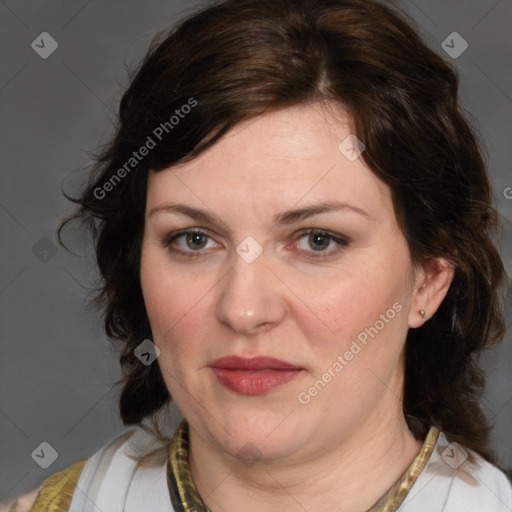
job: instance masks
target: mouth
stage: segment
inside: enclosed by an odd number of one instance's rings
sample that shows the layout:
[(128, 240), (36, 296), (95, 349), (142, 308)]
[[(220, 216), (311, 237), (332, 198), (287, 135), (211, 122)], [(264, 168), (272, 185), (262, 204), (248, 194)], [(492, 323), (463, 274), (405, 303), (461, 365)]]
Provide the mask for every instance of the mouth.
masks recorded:
[(260, 395), (265, 393), (292, 380), (300, 374), (303, 370), (302, 368), (292, 364), (275, 358), (264, 356), (256, 357), (247, 359), (236, 356), (228, 356), (216, 360), (210, 365), (219, 382), (224, 386), (234, 392), (247, 395)]
[(213, 368), (217, 368), (233, 370), (253, 371), (268, 370), (301, 370), (302, 368), (287, 362), (268, 356), (261, 356), (250, 358), (244, 358), (235, 355), (219, 358), (209, 365)]

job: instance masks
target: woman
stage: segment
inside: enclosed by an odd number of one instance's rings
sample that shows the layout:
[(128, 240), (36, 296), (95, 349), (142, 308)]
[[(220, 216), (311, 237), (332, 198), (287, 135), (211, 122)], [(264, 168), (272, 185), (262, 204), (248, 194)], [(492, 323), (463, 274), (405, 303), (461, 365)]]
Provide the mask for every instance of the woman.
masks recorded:
[[(105, 284), (95, 303), (104, 308), (106, 334), (124, 343), (120, 359), (125, 375), (119, 408), (125, 425), (135, 426), (89, 458), (46, 480), (31, 510), (235, 511), (286, 510), (444, 512), (512, 510), (512, 488), (488, 447), (489, 427), (477, 400), (485, 382), (475, 356), (504, 337), (500, 295), (506, 278), (500, 257), (491, 240), (499, 224), (478, 142), (457, 104), (457, 77), (452, 67), (427, 47), (404, 17), (378, 2), (363, 0), (227, 0), (187, 18), (159, 44), (152, 47), (121, 101), (118, 132), (99, 159), (74, 217), (83, 219), (95, 235), (98, 263)], [(171, 440), (165, 434), (165, 411), (171, 397), (185, 417)]]

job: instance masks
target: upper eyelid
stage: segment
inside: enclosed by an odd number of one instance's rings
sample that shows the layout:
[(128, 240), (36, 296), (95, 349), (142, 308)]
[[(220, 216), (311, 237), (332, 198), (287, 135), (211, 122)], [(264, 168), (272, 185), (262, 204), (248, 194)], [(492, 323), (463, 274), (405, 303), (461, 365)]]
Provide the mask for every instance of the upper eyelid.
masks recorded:
[[(162, 236), (172, 238), (186, 234), (190, 233), (203, 234), (208, 236), (211, 238), (216, 238), (212, 231), (208, 228), (198, 227), (193, 227), (189, 228), (185, 228), (169, 232)], [(347, 236), (340, 233), (337, 233), (327, 229), (321, 228), (315, 228), (312, 227), (308, 228), (302, 228), (298, 230), (294, 234), (294, 236), (303, 236), (307, 234), (311, 231), (324, 233), (326, 235), (334, 237), (347, 238)]]

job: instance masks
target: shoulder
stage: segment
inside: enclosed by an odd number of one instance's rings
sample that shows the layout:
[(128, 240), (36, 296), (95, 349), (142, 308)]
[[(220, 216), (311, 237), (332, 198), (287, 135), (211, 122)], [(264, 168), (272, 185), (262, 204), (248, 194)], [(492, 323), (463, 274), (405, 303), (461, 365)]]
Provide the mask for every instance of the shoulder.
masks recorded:
[(77, 484), (81, 476), (85, 473), (84, 468), (103, 454), (107, 448), (114, 448), (116, 451), (127, 446), (129, 438), (136, 437), (131, 435), (137, 430), (133, 429), (117, 436), (89, 458), (76, 463), (59, 472), (52, 474), (37, 488), (20, 496), (13, 502), (0, 506), (0, 512), (67, 512), (71, 504)]
[(46, 479), (41, 486), (19, 497), (15, 502), (8, 505), (8, 508), (2, 508), (0, 511), (4, 512), (66, 512), (69, 508), (75, 488), (86, 461), (84, 460), (73, 465), (59, 472), (53, 474)]
[(455, 442), (451, 444), (444, 433), (440, 433), (438, 451), (443, 461), (454, 471), (455, 487), (462, 489), (476, 497), (480, 495), (488, 497), (488, 493), (492, 493), (495, 496), (499, 497), (503, 503), (512, 508), (512, 485), (509, 479), (501, 469), (487, 461), (477, 453), (471, 450), (465, 449)]
[(443, 510), (445, 512), (457, 512), (473, 510), (500, 512), (510, 512), (512, 508), (512, 486), (505, 473), (472, 450), (466, 449), (455, 442), (450, 442), (444, 433), (440, 432), (436, 443), (426, 465), (411, 488), (403, 504), (403, 509), (408, 510), (407, 505), (414, 500), (415, 508), (418, 512)]
[(461, 464), (457, 471), (457, 478), (456, 483), (453, 487), (451, 501), (464, 504), (469, 507), (479, 506), (481, 510), (489, 509), (492, 503), (492, 510), (498, 512), (512, 510), (512, 485), (509, 479), (503, 471), (496, 466), (483, 459), (480, 455), (472, 451), (469, 451), (473, 456), (471, 461), (468, 459)]

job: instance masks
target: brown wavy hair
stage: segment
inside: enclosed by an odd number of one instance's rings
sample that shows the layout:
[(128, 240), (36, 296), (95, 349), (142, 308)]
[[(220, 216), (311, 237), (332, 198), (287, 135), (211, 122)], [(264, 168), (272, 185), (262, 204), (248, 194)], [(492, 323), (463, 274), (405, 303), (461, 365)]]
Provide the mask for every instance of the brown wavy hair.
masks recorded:
[[(396, 216), (409, 247), (413, 264), (422, 266), (432, 258), (444, 257), (455, 266), (454, 279), (444, 300), (433, 317), (407, 335), (403, 412), (414, 437), (422, 440), (432, 424), (453, 440), (477, 452), (492, 463), (496, 460), (488, 445), (490, 427), (478, 402), (486, 380), (477, 360), (480, 352), (504, 338), (505, 328), (500, 291), (506, 280), (502, 260), (492, 240), (500, 225), (479, 141), (458, 105), (458, 75), (453, 66), (427, 47), (409, 16), (373, 0), (227, 0), (206, 6), (155, 39), (121, 99), (116, 134), (102, 149), (78, 198), (67, 197), (78, 205), (74, 214), (63, 220), (57, 229), (59, 243), (63, 226), (72, 219), (80, 219), (93, 235), (102, 284), (92, 302), (102, 310), (106, 336), (121, 342), (120, 362), (123, 372), (120, 412), (124, 424), (131, 425), (156, 416), (172, 400), (157, 364), (146, 366), (135, 357), (134, 349), (152, 334), (143, 299), (139, 275), (148, 170), (157, 171), (195, 158), (241, 121), (277, 108), (321, 101), (339, 103), (352, 115), (354, 132), (367, 148), (361, 156), (372, 171), (390, 187)], [(133, 157), (150, 139), (157, 144), (143, 156)]]

